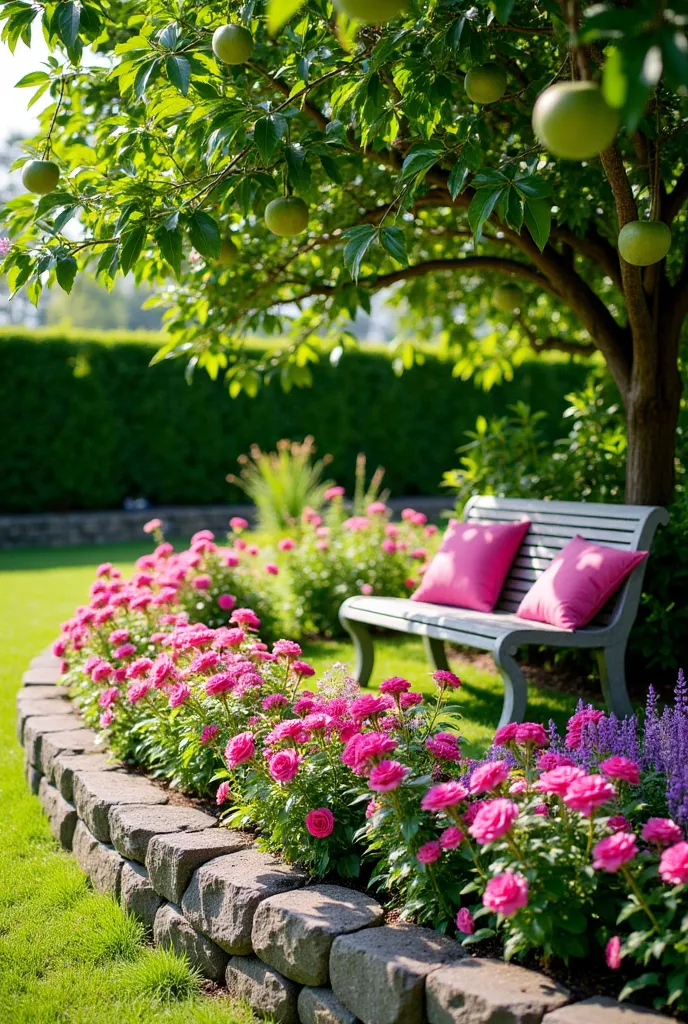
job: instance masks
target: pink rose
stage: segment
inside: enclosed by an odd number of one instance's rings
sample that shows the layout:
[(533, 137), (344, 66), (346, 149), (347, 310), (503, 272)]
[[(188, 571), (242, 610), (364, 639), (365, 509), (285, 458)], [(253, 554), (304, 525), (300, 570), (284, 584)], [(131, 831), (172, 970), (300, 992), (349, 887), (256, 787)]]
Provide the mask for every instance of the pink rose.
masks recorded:
[(279, 568), (277, 564), (273, 562), (265, 563), (265, 571), (269, 574), (275, 576), (279, 574)]
[(660, 859), (659, 871), (661, 879), (669, 884), (678, 885), (688, 882), (688, 842), (682, 841), (664, 850)]
[(509, 793), (513, 795), (518, 795), (526, 792), (528, 787), (527, 782), (525, 778), (518, 778), (510, 785), (509, 789)]
[(147, 534), (151, 534), (162, 527), (162, 521), (158, 518), (153, 518), (144, 524), (143, 528), (143, 532)]
[(296, 543), (294, 539), (290, 538), (284, 538), (278, 542), (278, 549), (281, 551), (290, 551), (295, 547)]
[(107, 689), (100, 695), (98, 703), (102, 708), (107, 709), (111, 707), (116, 701), (119, 695), (119, 691), (117, 687), (112, 687)]
[[(444, 732), (440, 732), (426, 739), (425, 745), (429, 752), (435, 757), (439, 759), (451, 761), (458, 761), (461, 757), (459, 742), (459, 738), (453, 734)], [(404, 697), (414, 695), (403, 695), (401, 699), (403, 708)]]
[(472, 916), (470, 912), (467, 908), (461, 908), (458, 913), (456, 919), (456, 924), (457, 928), (461, 933), (469, 935), (475, 933), (475, 924)]
[(458, 827), (454, 826), (449, 826), (440, 834), (439, 841), (443, 850), (452, 850), (458, 847), (464, 838), (464, 835)]
[(230, 621), (240, 625), (246, 626), (247, 628), (256, 630), (260, 628), (260, 620), (253, 610), (246, 608), (240, 608), (233, 611)]
[(204, 725), (200, 739), (200, 744), (205, 745), (211, 742), (219, 732), (219, 727), (214, 724)]
[(549, 738), (547, 733), (543, 726), (538, 723), (527, 722), (517, 725), (515, 736), (516, 742), (521, 745), (532, 745), (536, 747), (545, 747), (549, 745)]
[(597, 843), (593, 849), (593, 868), (615, 874), (623, 864), (633, 859), (638, 852), (635, 835), (627, 832), (617, 832)]
[(521, 874), (508, 871), (497, 876), (489, 881), (482, 899), (483, 904), (491, 910), (505, 917), (509, 917), (516, 913), (519, 909), (526, 906), (528, 902), (528, 880)]
[(469, 829), (470, 834), (482, 845), (496, 841), (510, 830), (519, 813), (519, 808), (514, 802), (506, 798), (498, 798), (493, 800), (485, 801), (476, 814)]
[(330, 487), (325, 490), (324, 495), (324, 499), (327, 501), (331, 501), (337, 498), (343, 497), (345, 494), (345, 487), (335, 485)]
[(478, 766), (474, 771), (471, 777), (469, 785), (471, 794), (476, 795), (493, 790), (502, 784), (508, 777), (510, 770), (509, 766), (506, 761), (501, 760), (486, 763)]
[(547, 772), (559, 767), (566, 766), (575, 767), (575, 762), (568, 756), (552, 752), (545, 752), (538, 757), (537, 764), (537, 769), (541, 772)]
[(108, 708), (100, 717), (99, 724), (101, 728), (107, 728), (111, 724), (115, 717), (112, 708)]
[(390, 555), (395, 553), (397, 549), (397, 545), (395, 541), (390, 538), (387, 538), (381, 542), (381, 550), (385, 553)]
[(279, 639), (273, 645), (273, 652), (276, 656), (290, 659), (297, 658), (302, 654), (302, 650), (299, 644), (292, 640)]
[(578, 778), (571, 782), (563, 798), (565, 804), (571, 809), (579, 812), (588, 817), (592, 817), (598, 808), (612, 799), (617, 795), (613, 786), (600, 775), (591, 775)]
[(241, 764), (251, 760), (255, 753), (255, 741), (252, 733), (248, 732), (243, 732), (230, 739), (225, 749), (225, 757), (227, 764), (230, 769), (234, 769)]
[(191, 697), (191, 691), (189, 686), (184, 683), (180, 682), (173, 685), (169, 692), (169, 704), (170, 708), (175, 708), (185, 703)]
[(401, 677), (393, 677), (383, 681), (380, 685), (379, 689), (381, 693), (390, 694), (397, 694), (406, 692), (411, 689), (411, 683), (407, 680)]
[(311, 677), (315, 675), (315, 669), (309, 664), (300, 660), (296, 660), (292, 662), (292, 671), (297, 675), (304, 677)]
[(401, 695), (400, 698), (400, 702), (402, 709), (406, 709), (410, 707), (417, 706), (424, 703), (424, 698), (422, 693), (409, 692)]
[(538, 781), (534, 784), (533, 788), (538, 792), (550, 793), (562, 797), (564, 796), (572, 782), (584, 776), (583, 770), (577, 767), (571, 766), (562, 766), (543, 773)]
[(603, 761), (599, 766), (600, 770), (609, 778), (627, 782), (635, 785), (639, 784), (640, 779), (639, 774), (639, 768), (636, 762), (622, 756), (613, 756)]
[(361, 587), (361, 592), (364, 596), (368, 596), (372, 595), (373, 591), (373, 586), (368, 583), (364, 583)]
[(457, 689), (462, 685), (461, 679), (453, 672), (446, 670), (438, 670), (434, 672), (432, 677), (435, 683), (442, 689), (446, 687)]
[(297, 773), (302, 759), (293, 748), (288, 748), (276, 752), (270, 759), (268, 763), (269, 773), (274, 780), (280, 783), (285, 783), (291, 781)]
[(209, 589), (212, 583), (211, 577), (206, 574), (200, 574), (192, 580), (192, 586), (199, 591), (204, 591)]
[(264, 698), (261, 703), (262, 709), (265, 711), (270, 711), (274, 709), (278, 709), (287, 705), (288, 701), (284, 695), (280, 694), (271, 694)]
[(217, 603), (220, 608), (225, 611), (231, 611), (236, 604), (236, 599), (233, 595), (226, 593), (219, 596), (217, 600)]
[(644, 825), (642, 831), (642, 837), (646, 842), (655, 844), (659, 846), (668, 846), (680, 842), (683, 837), (680, 827), (671, 819), (655, 817), (651, 817)]
[(132, 704), (136, 703), (147, 695), (152, 688), (150, 681), (146, 680), (141, 680), (130, 685), (127, 691), (127, 699)]
[(65, 638), (60, 638), (54, 642), (52, 646), (52, 653), (57, 657), (61, 658), (64, 654), (66, 650), (67, 644)]
[(376, 762), (382, 759), (384, 755), (390, 753), (396, 749), (397, 744), (395, 740), (381, 732), (370, 732), (368, 733), (356, 733), (348, 740), (341, 756), (341, 761), (357, 774), (366, 775)]
[(416, 855), (417, 860), (422, 864), (430, 864), (435, 862), (442, 856), (442, 848), (439, 841), (433, 839), (421, 846)]
[(366, 515), (382, 515), (387, 511), (387, 507), (384, 502), (380, 501), (374, 501), (367, 506), (366, 511)]
[(503, 746), (510, 742), (515, 741), (516, 733), (518, 727), (517, 723), (508, 723), (508, 724), (497, 729), (493, 739), (493, 746)]
[(230, 519), (229, 524), (232, 530), (236, 532), (249, 528), (249, 522), (244, 518), (237, 516), (235, 516)]
[(614, 815), (607, 819), (607, 827), (614, 832), (621, 832), (630, 831), (632, 826), (628, 820), (622, 815)]
[(219, 807), (228, 799), (230, 792), (229, 781), (222, 781), (218, 787), (216, 794), (216, 803)]
[(605, 953), (606, 962), (608, 967), (613, 970), (619, 969), (621, 964), (621, 942), (619, 936), (613, 936), (608, 942), (606, 946)]
[(423, 797), (421, 801), (421, 809), (433, 813), (437, 813), (464, 801), (468, 796), (468, 791), (464, 785), (455, 780), (444, 783), (440, 783), (430, 788)]
[(325, 838), (331, 834), (334, 828), (335, 823), (335, 819), (331, 811), (328, 808), (312, 809), (307, 814), (305, 820), (306, 827), (310, 834), (316, 838)]
[(396, 789), (402, 782), (409, 770), (397, 761), (384, 759), (372, 768), (369, 777), (369, 786), (371, 790), (378, 792), (386, 792)]
[(365, 694), (352, 701), (349, 710), (352, 717), (358, 719), (363, 720), (388, 710), (394, 706), (394, 701), (390, 696), (386, 695), (378, 697), (369, 694)]

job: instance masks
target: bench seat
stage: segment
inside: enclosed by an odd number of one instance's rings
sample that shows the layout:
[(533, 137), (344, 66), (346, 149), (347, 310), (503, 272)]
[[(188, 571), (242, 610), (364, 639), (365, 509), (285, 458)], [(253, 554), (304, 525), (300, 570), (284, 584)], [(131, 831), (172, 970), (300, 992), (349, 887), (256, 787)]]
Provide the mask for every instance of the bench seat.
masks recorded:
[(340, 608), (340, 620), (354, 642), (357, 656), (355, 673), (361, 686), (367, 685), (373, 668), (374, 650), (370, 626), (421, 636), (431, 664), (436, 668), (448, 668), (444, 644), (448, 642), (491, 652), (504, 681), (505, 695), (500, 725), (523, 719), (527, 703), (527, 684), (514, 656), (520, 646), (535, 645), (592, 649), (597, 659), (604, 697), (610, 709), (620, 717), (633, 713), (625, 682), (625, 654), (628, 636), (638, 609), (646, 563), (638, 565), (615, 595), (587, 627), (573, 631), (517, 617), (516, 610), (522, 598), (560, 550), (577, 534), (588, 540), (628, 550), (649, 550), (657, 526), (668, 523), (667, 510), (655, 507), (513, 499), (479, 496), (466, 503), (464, 521), (480, 523), (513, 522), (527, 517), (532, 523), (519, 549), (505, 581), (496, 609), (489, 613), (399, 598), (356, 595), (347, 599)]

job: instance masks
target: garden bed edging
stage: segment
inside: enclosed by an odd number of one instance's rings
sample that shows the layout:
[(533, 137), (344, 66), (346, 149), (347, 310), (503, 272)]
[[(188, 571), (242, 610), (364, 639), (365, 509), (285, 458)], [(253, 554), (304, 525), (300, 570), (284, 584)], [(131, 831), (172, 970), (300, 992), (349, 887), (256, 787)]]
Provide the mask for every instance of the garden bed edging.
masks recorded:
[(601, 997), (575, 1002), (568, 991), (544, 975), (505, 962), (470, 957), (460, 944), (430, 929), (408, 924), (385, 925), (382, 907), (367, 894), (332, 884), (311, 884), (303, 871), (258, 850), (250, 836), (218, 827), (217, 819), (202, 811), (170, 804), (164, 787), (109, 762), (94, 732), (83, 726), (59, 683), (61, 661), (46, 651), (33, 659), (17, 696), (18, 736), (24, 747), (24, 771), (31, 790), (38, 795), (56, 839), (73, 854), (97, 891), (111, 894), (143, 924), (155, 942), (181, 953), (207, 978), (226, 985), (230, 993), (246, 1000), (259, 1015), (272, 1015), (278, 1024), (659, 1024), (673, 1018)]

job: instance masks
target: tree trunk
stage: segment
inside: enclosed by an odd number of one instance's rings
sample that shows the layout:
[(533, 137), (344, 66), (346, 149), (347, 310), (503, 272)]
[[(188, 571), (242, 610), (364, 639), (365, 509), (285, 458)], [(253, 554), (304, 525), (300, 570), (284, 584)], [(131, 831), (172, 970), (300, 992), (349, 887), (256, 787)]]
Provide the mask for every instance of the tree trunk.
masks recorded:
[[(674, 459), (682, 383), (676, 362), (669, 366), (660, 356), (655, 374), (643, 374), (634, 367), (630, 387), (624, 398), (627, 428), (626, 502), (630, 504), (667, 505), (672, 501), (674, 485)], [(671, 346), (668, 338), (657, 338), (657, 344)]]

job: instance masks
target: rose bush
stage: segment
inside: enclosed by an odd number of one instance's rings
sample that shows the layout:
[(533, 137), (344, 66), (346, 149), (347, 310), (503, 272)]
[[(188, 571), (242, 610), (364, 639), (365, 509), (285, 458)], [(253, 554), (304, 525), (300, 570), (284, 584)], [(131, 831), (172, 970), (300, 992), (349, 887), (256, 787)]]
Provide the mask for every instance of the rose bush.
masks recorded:
[(279, 563), (286, 571), (289, 583), (286, 611), (298, 634), (342, 635), (343, 631), (338, 618), (339, 607), (347, 597), (362, 593), (398, 597), (407, 596), (418, 584), (432, 548), (437, 526), (428, 523), (425, 514), (409, 508), (403, 511), (401, 523), (391, 523), (391, 509), (381, 500), (370, 501), (358, 515), (346, 509), (344, 488), (333, 486), (325, 492), (326, 506), (321, 515), (308, 507), (303, 514), (300, 528), (293, 537), (284, 538), (279, 545)]
[[(337, 874), (383, 890), (402, 916), (457, 933), (466, 944), (502, 939), (506, 958), (534, 956), (548, 961), (595, 957), (623, 975), (623, 996), (647, 988), (655, 1006), (687, 1009), (688, 939), (688, 692), (680, 675), (674, 705), (659, 712), (656, 696), (650, 692), (644, 726), (580, 704), (563, 734), (533, 722), (500, 727), (484, 760), (477, 762), (462, 755), (456, 701), (461, 682), (451, 671), (435, 671), (436, 696), (427, 701), (401, 676), (384, 680), (378, 693), (362, 691), (339, 664), (317, 679), (296, 641), (278, 638), (270, 647), (259, 638), (260, 619), (250, 607), (233, 607), (217, 629), (190, 619), (165, 581), (174, 576), (156, 565), (143, 566), (128, 583), (108, 563), (100, 567), (89, 601), (64, 626), (54, 651), (67, 660), (66, 680), (87, 721), (106, 733), (112, 751), (201, 794), (213, 796), (227, 824), (255, 830), (260, 846), (305, 866), (314, 877)], [(169, 566), (173, 555), (165, 550), (155, 556)], [(191, 547), (213, 543), (197, 536)]]

